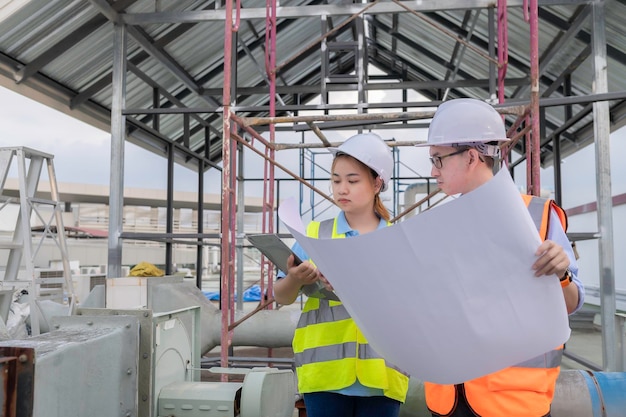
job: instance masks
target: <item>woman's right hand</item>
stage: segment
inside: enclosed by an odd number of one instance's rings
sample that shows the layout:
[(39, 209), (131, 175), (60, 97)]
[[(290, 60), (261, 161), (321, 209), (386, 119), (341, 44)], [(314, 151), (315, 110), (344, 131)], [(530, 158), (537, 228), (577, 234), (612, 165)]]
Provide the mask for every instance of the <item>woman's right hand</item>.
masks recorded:
[(296, 299), (302, 286), (316, 282), (320, 275), (316, 267), (310, 261), (304, 261), (296, 266), (294, 256), (290, 255), (287, 261), (288, 270), (283, 272), (287, 273), (282, 279), (278, 279), (274, 284), (274, 297), (277, 303), (285, 305), (293, 303)]
[(307, 285), (316, 282), (320, 277), (319, 271), (317, 269), (313, 264), (308, 261), (305, 261), (297, 265), (296, 266), (294, 256), (293, 254), (288, 257), (287, 263), (288, 269), (286, 278), (288, 277), (296, 281), (301, 286)]

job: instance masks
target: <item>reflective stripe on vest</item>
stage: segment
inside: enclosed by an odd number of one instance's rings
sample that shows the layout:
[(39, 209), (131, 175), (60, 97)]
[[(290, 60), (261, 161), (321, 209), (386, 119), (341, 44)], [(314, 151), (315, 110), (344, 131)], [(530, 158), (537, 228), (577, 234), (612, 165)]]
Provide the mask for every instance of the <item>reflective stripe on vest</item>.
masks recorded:
[(549, 205), (546, 204), (546, 200), (541, 198), (532, 198), (532, 196), (527, 196), (531, 199), (524, 198), (529, 212), (534, 223), (543, 241), (547, 236), (547, 222), (545, 229), (542, 226), (543, 220), (546, 214), (546, 210), (549, 210)]
[[(546, 415), (549, 411), (554, 393), (554, 389), (559, 373), (563, 350), (563, 346), (500, 371), (463, 383), (464, 391), (469, 405), (476, 414), (485, 417), (537, 417)], [(542, 240), (546, 240), (550, 215), (550, 207), (554, 208), (565, 230), (567, 226), (567, 220), (564, 211), (552, 201), (537, 197), (524, 195), (523, 198)], [(452, 412), (457, 402), (457, 391), (453, 385), (441, 385), (425, 382), (426, 403), (430, 411), (439, 415), (447, 415)]]
[(346, 358), (357, 358), (357, 342), (347, 342), (342, 344), (336, 344), (327, 346), (323, 346), (312, 349), (308, 349), (295, 355), (295, 363), (297, 367), (305, 364), (331, 361)]
[(335, 223), (336, 223), (334, 219), (328, 219), (319, 223), (318, 236), (318, 237), (323, 238), (331, 238), (336, 234), (334, 228), (335, 230)]
[[(384, 359), (372, 348), (371, 348), (369, 344), (359, 344), (359, 350), (358, 355), (359, 359), (377, 358)], [(409, 374), (387, 361), (386, 364), (387, 367), (393, 369), (403, 375), (409, 378)]]
[(542, 240), (546, 240), (549, 227), (550, 215), (550, 209), (553, 209), (557, 215), (561, 223), (563, 230), (567, 232), (568, 225), (567, 216), (564, 210), (560, 207), (552, 200), (530, 195), (521, 195), (524, 201)]
[(530, 368), (552, 368), (560, 366), (563, 354), (563, 348), (559, 348), (519, 363), (515, 365), (515, 367)]
[(301, 314), (298, 327), (305, 327), (309, 325), (336, 321), (341, 320), (350, 319), (351, 317), (342, 304), (330, 306), (328, 300), (320, 299), (320, 304), (319, 308), (315, 310), (303, 311)]
[[(304, 307), (297, 325), (293, 342), (295, 362), (298, 378), (298, 388), (300, 393), (334, 390), (345, 388), (351, 385), (358, 379), (363, 385), (382, 390), (387, 397), (404, 402), (408, 388), (408, 376), (394, 366), (384, 361), (380, 356), (368, 343), (341, 302), (314, 298), (309, 298)], [(307, 228), (307, 236), (318, 238), (342, 238), (346, 235), (336, 233), (336, 218), (319, 222), (311, 222)]]
[[(357, 346), (352, 342), (339, 345), (334, 345), (321, 347), (311, 348), (301, 353), (295, 354), (295, 362), (297, 367), (308, 363), (335, 360), (339, 360), (345, 357), (355, 357), (359, 359), (383, 359), (368, 343), (359, 343), (357, 353)], [(319, 299), (319, 308), (307, 311), (303, 311), (297, 326), (298, 329), (311, 325), (319, 325), (325, 323), (331, 323), (343, 320), (352, 319), (343, 305), (330, 305), (329, 300)], [(409, 375), (388, 362), (387, 366), (407, 376)]]

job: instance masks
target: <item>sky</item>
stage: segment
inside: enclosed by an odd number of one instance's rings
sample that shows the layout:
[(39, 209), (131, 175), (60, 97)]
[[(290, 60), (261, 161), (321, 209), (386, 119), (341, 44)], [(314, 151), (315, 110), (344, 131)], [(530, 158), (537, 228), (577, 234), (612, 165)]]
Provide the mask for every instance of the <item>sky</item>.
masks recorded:
[[(0, 147), (25, 146), (54, 155), (54, 165), (58, 183), (84, 183), (98, 185), (108, 185), (110, 180), (110, 134), (86, 124), (0, 86)], [(596, 201), (595, 156), (594, 146), (590, 145), (563, 159), (562, 166), (563, 208), (569, 208)], [(166, 162), (164, 158), (143, 150), (126, 142), (124, 187), (166, 189)], [(626, 165), (622, 160), (626, 152), (626, 127), (611, 135), (611, 155), (612, 195), (626, 193)], [(430, 167), (426, 148), (400, 147), (401, 161), (412, 161), (401, 168), (401, 176), (430, 175)], [(597, 283), (597, 242), (587, 241), (579, 244), (586, 256), (580, 262), (590, 277), (588, 283)], [(620, 206), (614, 212), (615, 254), (622, 253), (626, 245), (626, 206)], [(176, 191), (196, 191), (197, 174), (177, 165), (174, 174)], [(411, 140), (426, 140), (426, 130), (382, 130), (378, 132), (384, 139)], [(571, 218), (569, 231), (588, 232), (597, 231), (597, 221), (594, 213)], [(262, 159), (249, 151), (246, 157), (246, 178), (262, 178)], [(297, 151), (280, 151), (276, 159), (297, 174), (300, 164)], [(626, 258), (615, 256), (618, 287), (626, 291)], [(209, 193), (219, 193), (220, 176), (218, 170), (210, 170), (205, 177), (205, 182), (210, 185)], [(550, 191), (554, 190), (552, 168), (541, 170), (541, 188)], [(315, 149), (316, 162), (325, 167), (330, 165), (330, 154)], [(301, 139), (301, 133), (282, 134), (277, 137), (277, 142), (295, 142)], [(515, 172), (516, 181), (521, 191), (525, 190), (525, 174), (522, 167)], [(329, 140), (340, 142), (352, 133), (329, 133)], [(260, 188), (246, 185), (246, 195), (262, 196)], [(291, 186), (281, 190), (281, 195), (285, 196), (297, 191), (295, 181)], [(328, 193), (328, 184), (319, 184), (320, 189)], [(277, 169), (277, 177), (288, 177), (281, 170)], [(321, 170), (316, 170), (316, 176), (328, 175)], [(9, 177), (17, 177), (15, 169), (9, 172)], [(305, 140), (318, 140), (312, 136)]]
[[(58, 182), (81, 183), (108, 185), (110, 181), (110, 134), (0, 86), (0, 111), (2, 123), (0, 123), (0, 147), (8, 147), (23, 146), (54, 155), (54, 167)], [(165, 160), (132, 144), (126, 143), (125, 186), (132, 187), (164, 189), (166, 185), (165, 169), (166, 165)], [(190, 171), (179, 167), (180, 175), (191, 175)], [(155, 176), (155, 172), (164, 174)], [(160, 169), (153, 169), (156, 165)]]

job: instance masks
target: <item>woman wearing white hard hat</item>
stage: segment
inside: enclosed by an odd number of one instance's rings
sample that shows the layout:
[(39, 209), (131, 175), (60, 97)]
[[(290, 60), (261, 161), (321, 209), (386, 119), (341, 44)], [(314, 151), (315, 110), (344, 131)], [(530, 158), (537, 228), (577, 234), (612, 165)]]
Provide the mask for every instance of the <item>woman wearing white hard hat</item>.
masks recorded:
[[(456, 99), (443, 103), (436, 112), (430, 125), (427, 143), (420, 146), (429, 146), (432, 174), (441, 189), (448, 195), (468, 193), (484, 184), (493, 177), (494, 158), (500, 155), (499, 144), (507, 140), (502, 116), (490, 104), (474, 99)], [(455, 385), (425, 384), (426, 403), (433, 416), (472, 417), (543, 417), (550, 416), (550, 409), (559, 372), (562, 346), (535, 358), (491, 374)], [(535, 254), (537, 258), (532, 266), (536, 276), (560, 281), (567, 311), (570, 315), (582, 306), (584, 298), (584, 288), (577, 277), (578, 269), (575, 257), (565, 231), (567, 225), (565, 212), (552, 201), (533, 196), (522, 196), (536, 225), (542, 241)], [(489, 262), (487, 253), (479, 262)]]
[[(299, 392), (303, 396), (308, 417), (369, 417), (398, 417), (401, 403), (405, 401), (409, 379), (407, 375), (378, 355), (367, 341), (340, 301), (308, 297), (295, 332), (293, 343)], [(334, 201), (342, 210), (336, 218), (323, 221), (312, 221), (307, 228), (307, 235), (316, 238), (347, 238), (370, 232), (389, 225), (390, 214), (382, 203), (379, 194), (386, 189), (393, 169), (393, 159), (390, 149), (379, 136), (371, 133), (354, 135), (338, 147), (329, 149), (334, 155), (331, 171), (331, 184)], [(294, 302), (303, 286), (321, 280), (328, 289), (333, 289), (297, 242), (292, 249), (304, 262), (296, 266), (290, 257), (288, 271), (281, 271), (274, 286), (274, 297), (279, 304), (290, 304)]]

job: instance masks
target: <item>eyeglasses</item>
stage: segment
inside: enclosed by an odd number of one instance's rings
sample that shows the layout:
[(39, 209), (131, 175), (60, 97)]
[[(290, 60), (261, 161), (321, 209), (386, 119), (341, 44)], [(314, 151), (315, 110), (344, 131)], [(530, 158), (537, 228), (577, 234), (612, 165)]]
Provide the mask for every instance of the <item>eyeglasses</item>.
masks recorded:
[(456, 155), (460, 154), (468, 150), (469, 150), (469, 148), (465, 148), (446, 155), (440, 156), (433, 156), (429, 158), (433, 166), (438, 169), (442, 169), (443, 165), (442, 160), (445, 158)]

